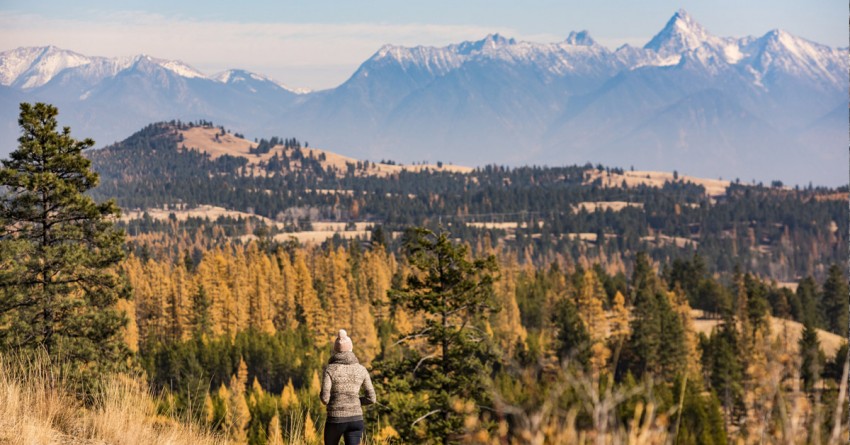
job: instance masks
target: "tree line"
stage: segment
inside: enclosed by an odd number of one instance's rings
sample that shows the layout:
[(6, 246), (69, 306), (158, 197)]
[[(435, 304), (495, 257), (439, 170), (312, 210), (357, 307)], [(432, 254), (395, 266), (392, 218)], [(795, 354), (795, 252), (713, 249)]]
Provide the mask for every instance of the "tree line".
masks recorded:
[[(381, 404), (366, 412), (374, 439), (390, 442), (451, 443), (498, 443), (527, 440), (569, 444), (583, 436), (618, 442), (637, 430), (663, 441), (709, 444), (756, 440), (838, 442), (848, 429), (841, 425), (848, 370), (847, 342), (829, 357), (823, 352), (817, 326), (840, 331), (847, 328), (847, 280), (838, 264), (829, 267), (825, 279), (801, 278), (794, 293), (738, 264), (729, 275), (712, 273), (702, 255), (665, 263), (640, 250), (623, 270), (611, 273), (601, 264), (520, 261), (508, 246), (482, 242), (475, 246), (445, 229), (408, 228), (392, 248), (378, 232), (371, 243), (333, 242), (311, 247), (271, 241), (233, 242), (219, 228), (207, 245), (201, 222), (192, 238), (171, 221), (164, 232), (141, 234), (132, 250), (113, 221), (119, 212), (113, 201), (99, 203), (84, 193), (99, 183), (82, 151), (94, 143), (72, 139), (69, 129), (58, 131), (54, 106), (22, 104), (20, 146), (0, 168), (3, 202), (0, 214), (0, 349), (7, 355), (46, 350), (75, 385), (70, 391), (96, 407), (93, 388), (100, 373), (144, 370), (143, 379), (161, 395), (158, 410), (165, 415), (184, 416), (236, 440), (254, 444), (279, 443), (292, 422), (300, 421), (308, 432), (324, 421), (318, 398), (318, 375), (328, 356), (335, 329), (347, 326), (359, 357), (372, 369)], [(774, 329), (772, 317), (798, 317), (804, 329), (797, 339)], [(694, 307), (703, 308), (714, 320), (714, 329), (697, 330)]]

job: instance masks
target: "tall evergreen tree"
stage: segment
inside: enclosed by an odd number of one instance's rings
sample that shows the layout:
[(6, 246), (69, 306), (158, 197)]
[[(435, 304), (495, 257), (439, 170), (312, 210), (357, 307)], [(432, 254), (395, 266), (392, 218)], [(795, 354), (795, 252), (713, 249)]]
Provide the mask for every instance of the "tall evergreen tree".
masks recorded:
[(580, 368), (585, 369), (588, 367), (590, 361), (591, 347), (592, 342), (591, 337), (580, 317), (575, 304), (570, 298), (565, 296), (556, 303), (553, 315), (553, 322), (557, 330), (557, 338), (556, 351), (559, 359), (563, 360), (567, 359), (576, 362)]
[(810, 391), (815, 387), (816, 383), (820, 380), (825, 362), (824, 354), (820, 347), (820, 342), (818, 338), (816, 329), (808, 321), (804, 327), (799, 343), (801, 362), (800, 372), (806, 391)]
[[(405, 332), (400, 344), (407, 347), (404, 359), (399, 362), (383, 362), (378, 365), (381, 374), (375, 381), (386, 380), (388, 385), (404, 388), (410, 394), (415, 394), (422, 399), (422, 405), (410, 407), (408, 398), (402, 398), (401, 405), (391, 407), (390, 414), (401, 421), (394, 426), (406, 437), (419, 437), (421, 442), (454, 443), (461, 439), (464, 429), (464, 420), (467, 415), (479, 412), (481, 405), (488, 402), (484, 384), (489, 363), (494, 359), (489, 346), (491, 340), (484, 329), (489, 313), (494, 310), (493, 275), (498, 270), (494, 257), (469, 260), (466, 245), (454, 245), (446, 232), (437, 233), (417, 227), (406, 232), (404, 241), (407, 259), (414, 269), (403, 285), (395, 287), (390, 293), (393, 304), (403, 307), (422, 321), (421, 328), (411, 333)], [(406, 346), (407, 340), (425, 339), (426, 343)], [(458, 406), (473, 406), (471, 411), (459, 412)], [(424, 431), (414, 429), (419, 422), (424, 422)]]
[(719, 330), (714, 332), (705, 346), (703, 352), (704, 366), (709, 374), (709, 382), (721, 401), (728, 424), (732, 418), (739, 415), (743, 406), (743, 388), (742, 383), (744, 367), (740, 354), (740, 341), (733, 317), (729, 314), (725, 319)]
[(624, 356), (625, 365), (639, 377), (646, 373), (657, 374), (660, 370), (661, 357), (660, 355), (662, 328), (660, 316), (659, 300), (656, 296), (657, 288), (657, 281), (647, 255), (642, 252), (637, 255), (632, 281), (632, 291), (633, 317), (630, 324), (631, 335), (627, 344)]
[(796, 293), (799, 300), (801, 312), (797, 316), (797, 320), (803, 323), (811, 323), (816, 327), (821, 325), (820, 315), (817, 306), (817, 299), (818, 293), (817, 284), (812, 276), (807, 276), (799, 281)]
[(821, 312), (826, 328), (830, 331), (841, 335), (845, 337), (848, 335), (848, 298), (850, 298), (850, 289), (848, 289), (848, 282), (840, 267), (834, 264), (829, 269), (827, 278), (823, 286), (823, 293), (820, 302)]
[(113, 225), (120, 209), (111, 201), (98, 204), (84, 192), (98, 185), (98, 175), (90, 169), (90, 162), (81, 152), (95, 143), (90, 139), (79, 141), (72, 138), (68, 127), (57, 131), (57, 109), (51, 105), (22, 103), (18, 122), (22, 130), (18, 149), (2, 162), (0, 173), (0, 266), (0, 344), (4, 350), (29, 350), (40, 348), (90, 373), (126, 366), (129, 351), (122, 338), (122, 328), (127, 324), (124, 313), (116, 309), (117, 299), (128, 296), (128, 287), (114, 267), (125, 257), (123, 251), (124, 233)]

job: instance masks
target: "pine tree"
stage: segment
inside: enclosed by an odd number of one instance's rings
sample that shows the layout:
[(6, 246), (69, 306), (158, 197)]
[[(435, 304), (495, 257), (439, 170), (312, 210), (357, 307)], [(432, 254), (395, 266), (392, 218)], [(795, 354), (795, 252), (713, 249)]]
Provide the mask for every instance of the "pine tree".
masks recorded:
[[(468, 259), (468, 246), (452, 244), (446, 232), (436, 233), (419, 227), (406, 232), (404, 242), (407, 259), (414, 269), (403, 284), (390, 292), (394, 304), (407, 308), (411, 313), (424, 321), (424, 327), (400, 340), (402, 347), (406, 347), (406, 340), (416, 338), (428, 339), (422, 349), (405, 349), (405, 359), (399, 362), (380, 362), (377, 366), (380, 375), (375, 381), (387, 380), (386, 385), (404, 387), (424, 401), (423, 406), (390, 406), (387, 413), (404, 420), (395, 426), (404, 437), (412, 437), (414, 425), (421, 422), (431, 441), (456, 442), (463, 433), (464, 418), (469, 414), (478, 414), (480, 404), (487, 402), (487, 392), (484, 386), (484, 372), (493, 357), (489, 350), (485, 324), (494, 303), (492, 284), (497, 265), (493, 257), (472, 260)], [(459, 413), (456, 407), (473, 401), (471, 413)]]
[(656, 296), (657, 286), (656, 278), (646, 254), (642, 252), (638, 254), (632, 280), (633, 294), (632, 300), (633, 304), (632, 314), (633, 318), (630, 324), (631, 335), (627, 344), (625, 357), (628, 366), (636, 376), (642, 376), (646, 373), (656, 374), (660, 372), (661, 358), (660, 354), (661, 342), (661, 326), (659, 300)]
[(799, 281), (796, 291), (797, 297), (800, 303), (800, 312), (797, 316), (797, 321), (804, 323), (810, 323), (816, 327), (821, 326), (822, 321), (818, 310), (817, 297), (818, 293), (817, 284), (812, 276), (807, 276)]
[(125, 257), (123, 251), (124, 233), (114, 227), (113, 219), (121, 212), (113, 202), (97, 203), (84, 193), (98, 184), (99, 178), (81, 152), (95, 144), (91, 139), (79, 141), (72, 138), (68, 126), (57, 132), (57, 108), (41, 103), (33, 105), (22, 103), (19, 121), (22, 131), (18, 149), (2, 162), (0, 173), (0, 191), (2, 198), (0, 209), (0, 344), (4, 350), (31, 350), (43, 347), (48, 354), (60, 357), (90, 375), (126, 367), (129, 351), (122, 339), (123, 328), (126, 324), (125, 314), (116, 309), (116, 302), (129, 294), (129, 288), (114, 267)]
[(190, 324), (193, 336), (200, 338), (206, 338), (213, 334), (213, 321), (211, 311), (212, 304), (203, 284), (199, 284), (197, 290), (192, 298), (192, 306), (190, 320)]
[(708, 371), (711, 385), (721, 401), (728, 424), (731, 418), (737, 416), (743, 404), (743, 392), (742, 383), (744, 372), (744, 364), (740, 355), (738, 332), (730, 313), (724, 321), (719, 330), (714, 333), (705, 347), (703, 360)]
[(826, 329), (830, 331), (846, 337), (848, 334), (848, 298), (850, 295), (850, 290), (848, 290), (848, 282), (839, 266), (834, 264), (829, 269), (827, 278), (823, 286), (823, 295), (820, 301), (821, 311)]
[(556, 303), (552, 318), (557, 331), (556, 338), (556, 352), (559, 359), (574, 361), (582, 368), (586, 368), (590, 362), (591, 352), (591, 337), (580, 317), (575, 304), (570, 298), (566, 296)]
[(820, 342), (817, 336), (817, 332), (811, 323), (806, 322), (799, 342), (800, 358), (801, 356), (800, 374), (804, 384), (805, 391), (811, 391), (820, 379), (825, 361), (824, 354), (820, 348)]

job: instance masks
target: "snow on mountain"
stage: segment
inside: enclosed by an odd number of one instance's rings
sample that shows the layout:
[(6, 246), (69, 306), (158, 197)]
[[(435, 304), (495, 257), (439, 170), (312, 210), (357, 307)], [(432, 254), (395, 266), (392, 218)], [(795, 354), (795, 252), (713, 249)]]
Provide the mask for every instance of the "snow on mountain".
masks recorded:
[(157, 59), (153, 59), (157, 64), (167, 69), (184, 78), (207, 78), (207, 76), (188, 65), (179, 61)]
[(760, 38), (748, 42), (743, 47), (743, 51), (747, 54), (746, 61), (758, 78), (762, 79), (768, 76), (782, 73), (802, 79), (812, 80), (831, 87), (839, 87), (847, 84), (847, 58), (846, 51), (835, 49), (794, 36), (784, 30), (772, 30)]
[(0, 81), (4, 85), (17, 87), (23, 89), (30, 89), (44, 85), (57, 74), (67, 68), (72, 68), (91, 63), (91, 58), (67, 50), (63, 50), (52, 46), (38, 48), (21, 48), (0, 54)]
[(35, 60), (44, 50), (44, 48), (38, 48), (29, 47), (10, 50), (0, 53), (0, 85), (9, 86), (25, 71), (30, 67)]
[(456, 52), (446, 48), (439, 48), (419, 46), (411, 48), (393, 45), (384, 45), (381, 49), (362, 65), (361, 69), (365, 68), (362, 74), (367, 77), (370, 67), (389, 63), (397, 65), (404, 69), (415, 67), (436, 76), (444, 74), (457, 67), (464, 61), (464, 53)]
[(578, 32), (574, 31), (570, 32), (566, 40), (566, 42), (572, 45), (593, 46), (598, 44), (591, 38), (587, 30), (583, 30)]
[[(834, 49), (776, 30), (759, 37), (730, 38), (713, 35), (683, 10), (678, 10), (643, 48), (625, 45), (613, 50), (595, 42), (588, 31), (572, 31), (560, 43), (523, 42), (497, 34), (441, 47), (385, 45), (361, 64), (350, 78), (336, 88), (310, 93), (290, 88), (267, 77), (235, 68), (209, 77), (182, 62), (139, 56), (116, 59), (84, 56), (53, 47), (21, 48), (0, 53), (0, 82), (7, 95), (57, 103), (71, 125), (101, 140), (115, 140), (154, 120), (205, 118), (257, 137), (286, 132), (358, 158), (443, 161), (463, 163), (578, 163), (629, 159), (637, 167), (652, 169), (662, 160), (686, 163), (679, 167), (705, 176), (756, 177), (806, 183), (812, 171), (832, 171), (833, 164), (819, 165), (805, 171), (793, 168), (811, 148), (806, 143), (816, 133), (821, 146), (846, 144), (846, 123), (831, 117), (811, 126), (815, 117), (837, 115), (833, 110), (846, 110), (848, 60), (845, 49)], [(828, 178), (829, 183), (846, 182), (846, 172), (837, 171)], [(751, 153), (771, 154), (764, 163), (754, 162)], [(715, 156), (724, 162), (700, 162), (700, 158)], [(15, 138), (0, 125), (5, 140)], [(675, 151), (687, 148), (688, 156)]]
[(297, 94), (306, 94), (311, 91), (307, 89), (295, 89), (288, 86), (269, 77), (239, 69), (231, 69), (216, 74), (210, 77), (210, 79), (226, 84), (233, 84), (251, 82), (259, 82), (272, 84), (284, 90)]
[(691, 17), (686, 11), (679, 9), (667, 23), (664, 28), (647, 43), (643, 48), (655, 51), (660, 57), (675, 57), (687, 51), (695, 49), (706, 44), (715, 47), (720, 47), (724, 44), (723, 40), (711, 34)]

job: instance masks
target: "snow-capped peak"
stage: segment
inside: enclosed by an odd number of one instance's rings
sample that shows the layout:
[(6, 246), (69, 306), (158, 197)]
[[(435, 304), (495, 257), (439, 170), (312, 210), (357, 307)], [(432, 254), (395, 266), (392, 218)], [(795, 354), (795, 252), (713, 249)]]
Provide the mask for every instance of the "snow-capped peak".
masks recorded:
[[(765, 75), (770, 71), (778, 70), (792, 75), (818, 80), (830, 85), (846, 85), (846, 75), (836, 75), (836, 68), (846, 64), (846, 51), (830, 48), (793, 35), (783, 30), (775, 29), (767, 33), (761, 38), (749, 42), (743, 49), (748, 53), (753, 72)], [(846, 69), (840, 68), (845, 73)]]
[(516, 40), (512, 38), (507, 38), (497, 33), (488, 35), (484, 38), (477, 41), (466, 41), (456, 45), (451, 46), (458, 54), (467, 55), (476, 52), (487, 50), (492, 50), (516, 44)]
[(672, 16), (663, 29), (650, 40), (643, 48), (653, 50), (661, 56), (668, 56), (681, 54), (689, 50), (695, 49), (707, 43), (716, 46), (722, 45), (722, 40), (714, 36), (698, 23), (684, 10), (681, 9)]
[(565, 42), (572, 45), (581, 46), (592, 46), (596, 45), (596, 41), (592, 39), (587, 30), (583, 30), (578, 32), (574, 31), (570, 32)]
[(297, 94), (305, 94), (311, 91), (307, 89), (294, 89), (269, 77), (239, 69), (230, 69), (217, 74), (210, 77), (211, 80), (226, 84), (236, 84), (242, 82), (247, 82), (254, 81), (268, 83), (272, 84), (287, 91)]
[(164, 68), (184, 78), (199, 78), (206, 79), (207, 76), (194, 68), (180, 61), (159, 59), (151, 58), (151, 61)]
[(0, 53), (0, 84), (8, 86), (14, 84), (23, 89), (34, 88), (45, 84), (62, 70), (88, 64), (92, 59), (74, 52), (60, 49), (52, 46), (20, 48)]
[(493, 48), (501, 46), (512, 45), (516, 43), (515, 39), (511, 38), (507, 38), (497, 33), (486, 36), (483, 40), (483, 46), (486, 47)]

